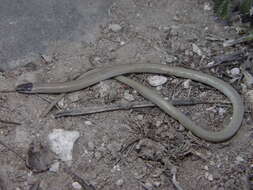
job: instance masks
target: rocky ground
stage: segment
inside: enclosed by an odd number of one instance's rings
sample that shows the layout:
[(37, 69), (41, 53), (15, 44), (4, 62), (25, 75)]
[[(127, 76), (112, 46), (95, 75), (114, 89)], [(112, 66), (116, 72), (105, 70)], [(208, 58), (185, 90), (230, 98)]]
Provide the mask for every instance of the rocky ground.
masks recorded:
[[(22, 82), (46, 82), (71, 80), (88, 69), (95, 67), (124, 64), (149, 63), (176, 65), (205, 72), (231, 83), (242, 96), (246, 105), (242, 127), (236, 136), (224, 143), (209, 143), (194, 136), (174, 119), (154, 107), (112, 111), (81, 116), (55, 118), (54, 114), (65, 109), (79, 109), (122, 104), (134, 104), (145, 101), (135, 90), (114, 80), (107, 80), (86, 89), (65, 95), (46, 116), (42, 117), (43, 111), (59, 96), (55, 95), (27, 95), (15, 93), (0, 93), (0, 115), (2, 120), (19, 122), (20, 124), (0, 122), (0, 164), (0, 189), (41, 189), (45, 190), (96, 189), (152, 190), (183, 189), (200, 189), (222, 190), (253, 189), (253, 136), (251, 106), (251, 89), (242, 78), (240, 66), (244, 60), (237, 60), (211, 68), (206, 68), (214, 63), (215, 57), (248, 48), (244, 45), (223, 48), (224, 41), (238, 37), (235, 27), (225, 25), (214, 15), (211, 2), (207, 0), (159, 0), (155, 1), (145, 0), (119, 0), (106, 7), (106, 18), (93, 28), (90, 35), (79, 35), (79, 39), (63, 39), (50, 41), (42, 55), (33, 55), (31, 61), (25, 63), (24, 66), (0, 73), (0, 89), (9, 89)], [(185, 79), (170, 77), (165, 78), (157, 77), (162, 84), (153, 84), (155, 78), (148, 74), (131, 75), (129, 76), (147, 85), (151, 86), (167, 99), (198, 99), (205, 103), (191, 106), (182, 106), (178, 108), (197, 123), (212, 130), (219, 130), (230, 118), (232, 109), (226, 98), (219, 92), (207, 86)], [(63, 154), (61, 149), (70, 146), (70, 153)], [(63, 136), (63, 142), (59, 140)]]

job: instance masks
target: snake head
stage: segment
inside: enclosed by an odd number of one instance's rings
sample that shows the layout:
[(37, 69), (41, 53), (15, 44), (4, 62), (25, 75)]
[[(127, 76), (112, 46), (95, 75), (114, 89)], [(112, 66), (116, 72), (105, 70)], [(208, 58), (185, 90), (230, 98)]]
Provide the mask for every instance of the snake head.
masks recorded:
[(25, 84), (21, 84), (17, 86), (15, 90), (20, 93), (31, 93), (33, 87), (33, 83), (23, 83)]

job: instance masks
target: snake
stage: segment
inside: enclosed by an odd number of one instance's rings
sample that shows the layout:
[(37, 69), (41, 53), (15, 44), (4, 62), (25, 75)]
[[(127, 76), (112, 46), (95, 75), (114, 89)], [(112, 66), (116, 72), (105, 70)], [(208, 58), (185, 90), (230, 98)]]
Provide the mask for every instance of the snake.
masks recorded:
[[(200, 71), (189, 69), (182, 67), (163, 65), (165, 64), (139, 63), (134, 64), (126, 64), (103, 67), (99, 67), (88, 72), (75, 80), (64, 82), (40, 83), (26, 83), (18, 85), (15, 90), (20, 93), (33, 94), (39, 93), (46, 94), (67, 93), (81, 90), (104, 80), (113, 78), (133, 88), (141, 94), (142, 96), (158, 106), (162, 110), (175, 119), (194, 135), (204, 140), (211, 142), (223, 142), (229, 140), (237, 133), (241, 126), (244, 113), (244, 105), (241, 97), (235, 89), (228, 83), (218, 78)], [(138, 82), (123, 75), (133, 73), (146, 73), (163, 75), (168, 76), (173, 76), (181, 78), (190, 79), (210, 86), (216, 89), (222, 93), (231, 101), (233, 109), (232, 116), (229, 123), (220, 130), (216, 131), (204, 129), (203, 127), (199, 126), (177, 108), (172, 105), (169, 101), (167, 101), (154, 90), (145, 86)]]

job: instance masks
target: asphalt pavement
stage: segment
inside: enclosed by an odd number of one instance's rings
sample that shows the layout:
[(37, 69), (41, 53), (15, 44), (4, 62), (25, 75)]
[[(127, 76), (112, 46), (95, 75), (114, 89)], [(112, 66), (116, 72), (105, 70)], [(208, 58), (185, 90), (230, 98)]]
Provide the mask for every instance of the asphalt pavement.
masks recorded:
[(94, 28), (98, 27), (99, 24), (105, 21), (108, 16), (108, 11), (114, 0), (34, 0), (0, 0), (0, 70), (9, 70), (26, 63), (27, 60), (34, 55), (39, 54), (44, 54), (52, 41), (66, 40), (71, 41), (82, 41), (91, 43), (96, 39), (93, 35)]

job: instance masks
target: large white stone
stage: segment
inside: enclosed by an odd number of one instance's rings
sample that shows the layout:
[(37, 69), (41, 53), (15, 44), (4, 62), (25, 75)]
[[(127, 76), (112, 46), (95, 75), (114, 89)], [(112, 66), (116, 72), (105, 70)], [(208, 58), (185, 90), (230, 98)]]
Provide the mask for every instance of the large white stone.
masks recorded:
[(80, 135), (78, 131), (68, 131), (61, 129), (54, 129), (53, 132), (48, 135), (48, 138), (51, 150), (56, 154), (57, 154), (62, 161), (72, 161), (72, 152), (75, 141), (79, 138)]

